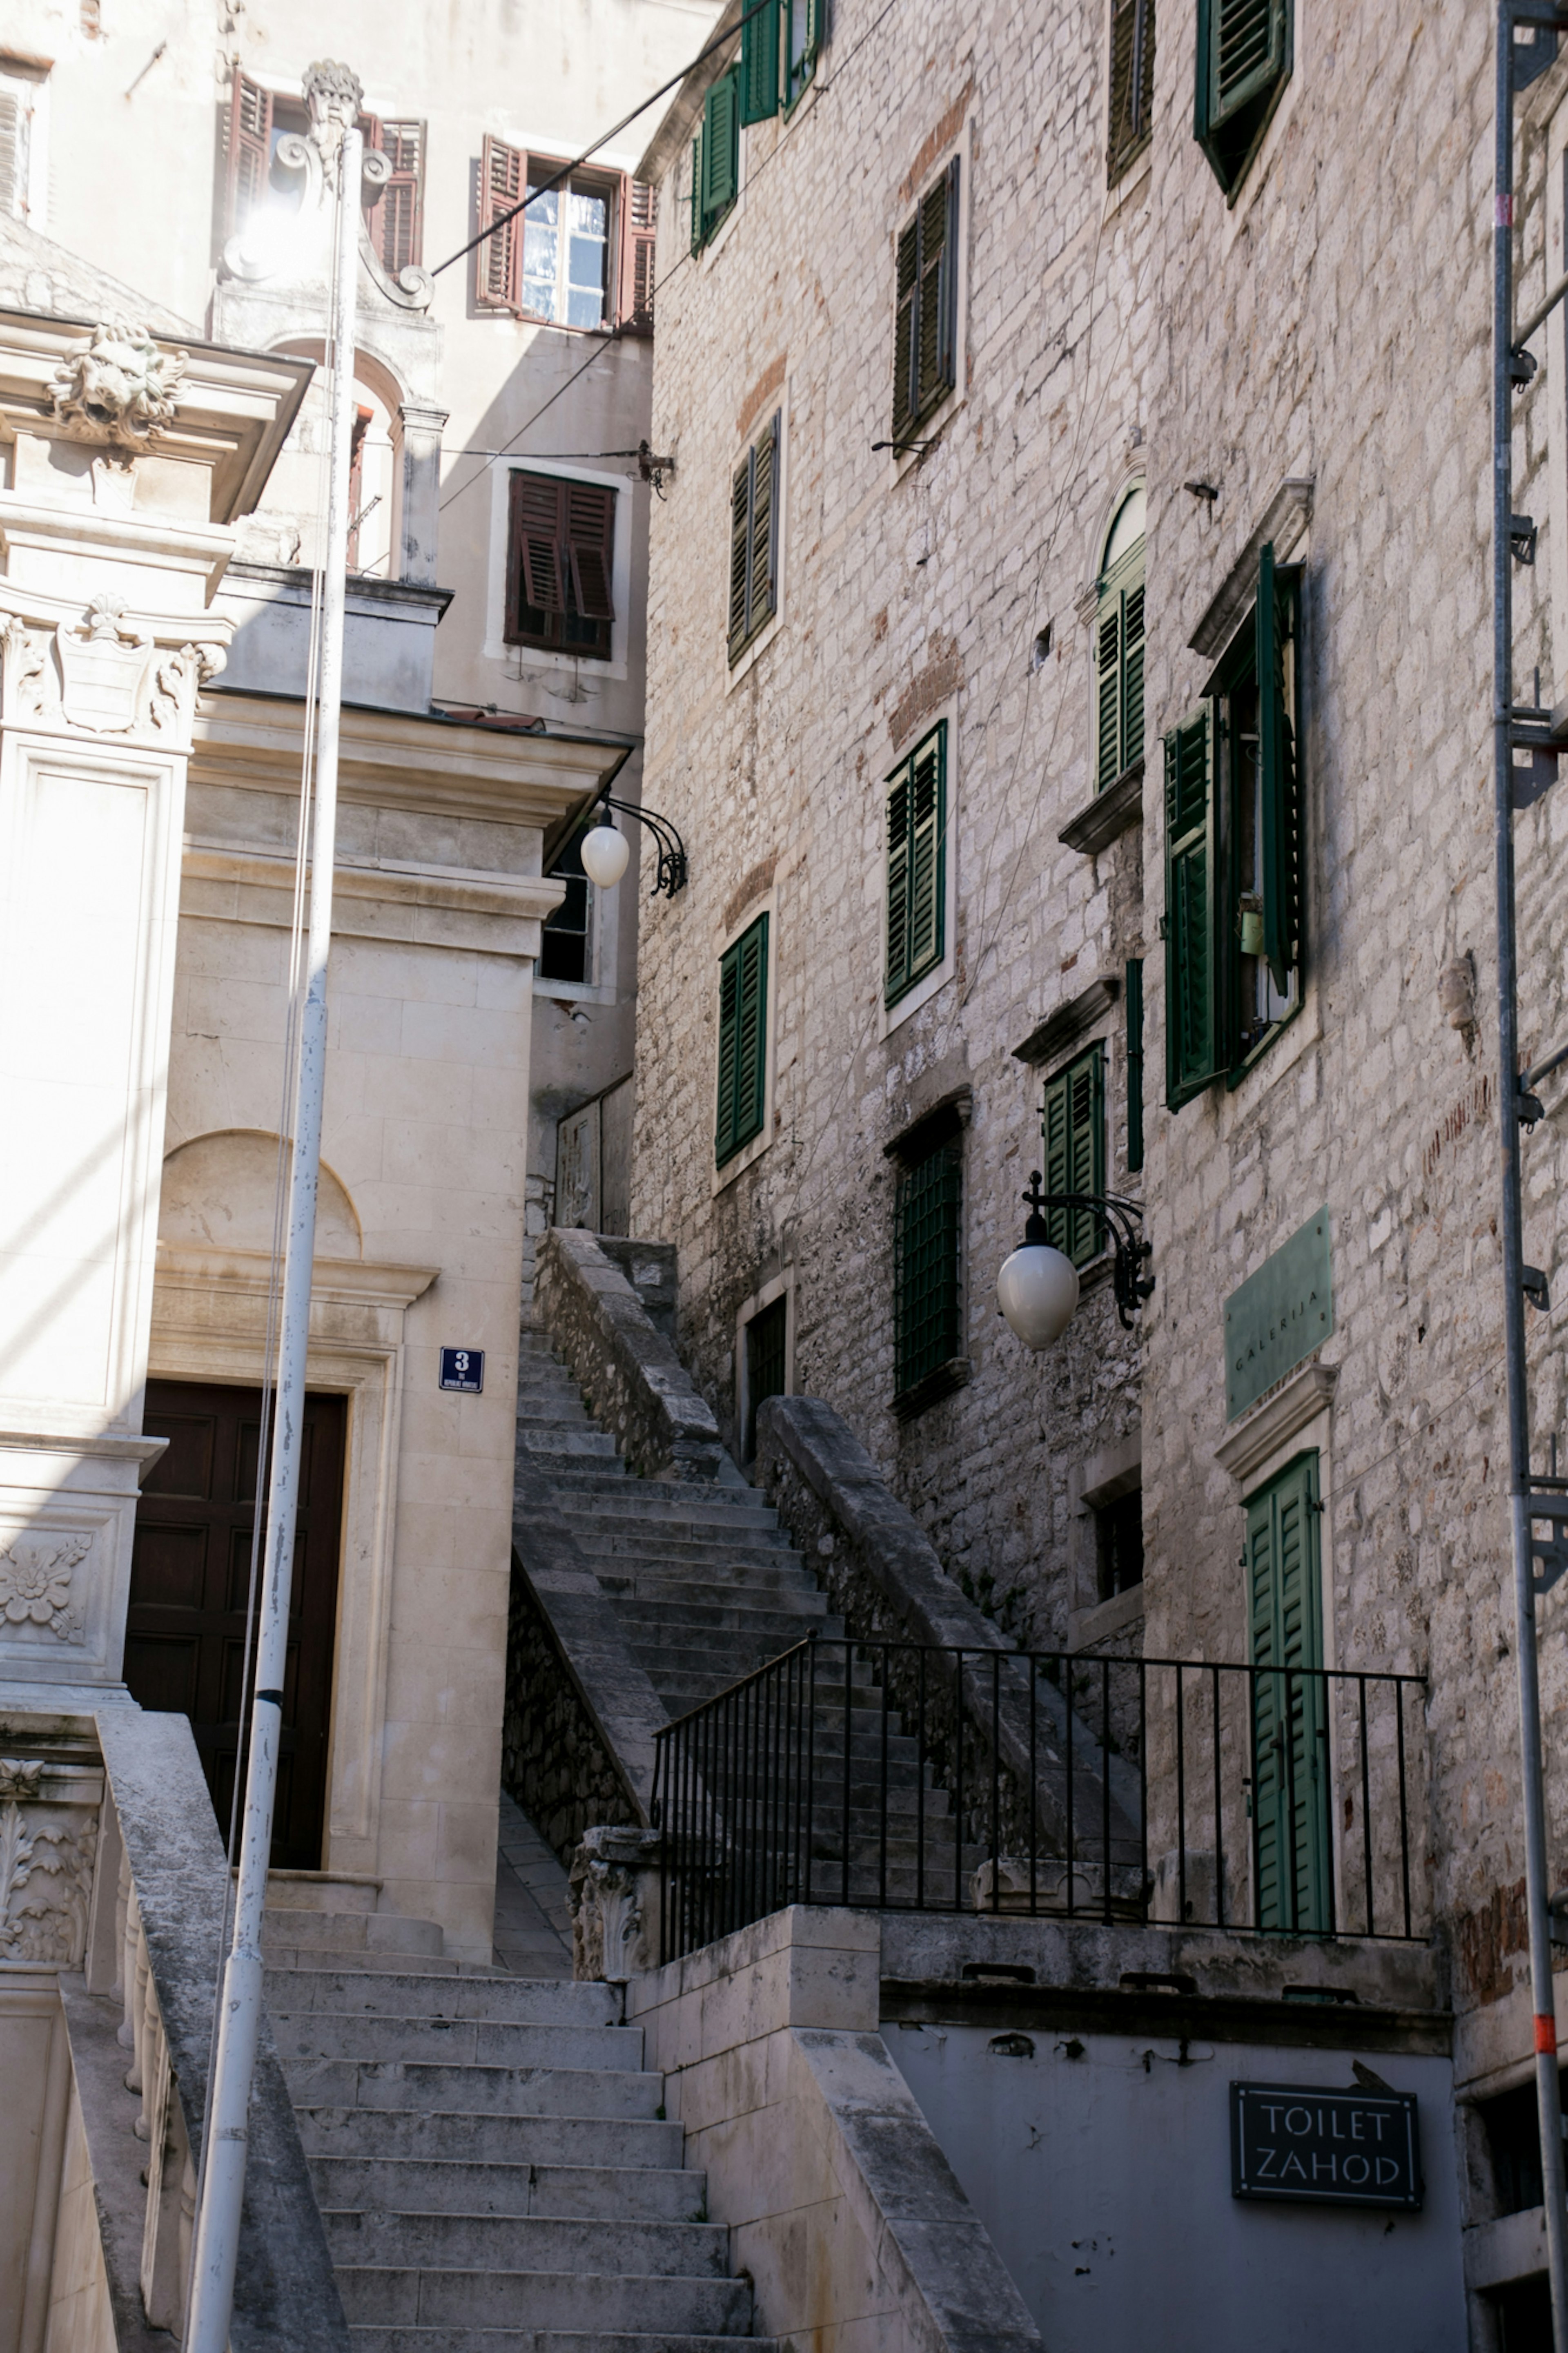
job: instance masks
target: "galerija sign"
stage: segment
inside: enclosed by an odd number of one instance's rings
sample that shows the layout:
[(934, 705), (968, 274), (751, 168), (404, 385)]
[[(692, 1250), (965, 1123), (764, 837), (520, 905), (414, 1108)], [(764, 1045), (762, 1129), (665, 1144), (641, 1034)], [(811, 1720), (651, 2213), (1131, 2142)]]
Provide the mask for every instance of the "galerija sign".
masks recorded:
[(1227, 1423), (1236, 1418), (1333, 1334), (1333, 1310), (1330, 1255), (1330, 1218), (1325, 1207), (1278, 1249), (1226, 1300), (1224, 1313)]
[(1232, 2194), (1239, 2199), (1318, 2202), (1417, 2211), (1423, 2200), (1416, 2096), (1394, 2092), (1327, 2091), (1316, 2086), (1232, 2082)]

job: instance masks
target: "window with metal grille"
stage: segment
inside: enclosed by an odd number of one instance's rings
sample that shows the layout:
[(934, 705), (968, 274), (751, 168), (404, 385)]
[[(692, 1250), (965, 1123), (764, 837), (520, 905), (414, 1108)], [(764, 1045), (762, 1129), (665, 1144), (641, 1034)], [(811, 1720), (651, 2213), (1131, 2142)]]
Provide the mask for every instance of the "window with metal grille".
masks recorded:
[(746, 1418), (743, 1437), (743, 1460), (751, 1461), (756, 1453), (756, 1420), (758, 1409), (765, 1398), (785, 1395), (787, 1319), (787, 1296), (783, 1294), (752, 1317), (744, 1327), (746, 1363)]
[(1094, 1510), (1097, 1547), (1098, 1599), (1103, 1602), (1140, 1587), (1143, 1577), (1143, 1554), (1141, 1488), (1135, 1488)]
[[(1104, 1054), (1098, 1042), (1047, 1082), (1042, 1113), (1045, 1153), (1045, 1188), (1047, 1194), (1081, 1193), (1104, 1194), (1105, 1183)], [(1081, 1268), (1100, 1254), (1108, 1245), (1108, 1229), (1090, 1210), (1053, 1209), (1046, 1212), (1050, 1242)]]
[(1163, 922), (1166, 980), (1167, 1104), (1175, 1110), (1222, 1075), (1234, 1085), (1300, 1008), (1305, 949), (1303, 811), (1300, 771), (1300, 570), (1276, 565), (1272, 543), (1261, 550), (1257, 601), (1213, 674), (1196, 711), (1164, 737), (1165, 913)]
[(1145, 492), (1140, 483), (1130, 491), (1119, 508), (1107, 538), (1097, 591), (1094, 694), (1096, 790), (1106, 791), (1144, 754), (1144, 630)]
[(562, 903), (544, 920), (537, 972), (539, 978), (577, 984), (587, 983), (592, 977), (590, 953), (591, 890), (582, 864), (581, 845), (584, 828), (575, 834), (550, 870), (552, 876), (565, 880), (566, 892)]
[(614, 544), (616, 492), (608, 487), (516, 469), (510, 478), (504, 638), (507, 643), (566, 651), (599, 659), (612, 652)]
[(728, 658), (731, 666), (776, 614), (777, 605), (781, 417), (777, 412), (738, 465), (732, 477), (728, 622)]
[(722, 1167), (762, 1131), (765, 1118), (769, 920), (765, 912), (723, 953), (720, 973), (720, 1026), (715, 1138), (716, 1166)]
[(1234, 202), (1243, 178), (1260, 144), (1291, 70), (1293, 56), (1293, 0), (1197, 0), (1197, 23), (1194, 132), (1229, 200)]
[(1111, 0), (1108, 162), (1108, 181), (1114, 187), (1149, 144), (1154, 74), (1155, 0)]
[(887, 837), (885, 1004), (893, 1005), (942, 962), (945, 952), (947, 726), (940, 722), (886, 780), (886, 820)]
[(897, 237), (894, 382), (891, 436), (896, 449), (907, 446), (955, 385), (960, 165), (955, 155), (928, 191)]
[(895, 1208), (895, 1405), (923, 1403), (922, 1388), (945, 1372), (963, 1349), (961, 1267), (963, 1187), (962, 1131), (949, 1134), (900, 1170)]

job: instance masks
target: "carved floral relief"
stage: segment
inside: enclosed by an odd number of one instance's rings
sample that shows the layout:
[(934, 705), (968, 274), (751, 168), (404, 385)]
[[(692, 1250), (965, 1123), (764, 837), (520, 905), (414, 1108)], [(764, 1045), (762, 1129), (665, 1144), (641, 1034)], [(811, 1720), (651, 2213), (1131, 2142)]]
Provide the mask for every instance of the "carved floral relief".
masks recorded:
[(16, 1535), (0, 1549), (0, 1633), (14, 1628), (45, 1628), (64, 1642), (79, 1642), (83, 1638), (85, 1610), (72, 1597), (73, 1572), (92, 1549), (92, 1535)]
[(84, 1953), (98, 1827), (95, 1811), (42, 1800), (44, 1761), (0, 1758), (0, 1958), (71, 1968), (79, 1965)]

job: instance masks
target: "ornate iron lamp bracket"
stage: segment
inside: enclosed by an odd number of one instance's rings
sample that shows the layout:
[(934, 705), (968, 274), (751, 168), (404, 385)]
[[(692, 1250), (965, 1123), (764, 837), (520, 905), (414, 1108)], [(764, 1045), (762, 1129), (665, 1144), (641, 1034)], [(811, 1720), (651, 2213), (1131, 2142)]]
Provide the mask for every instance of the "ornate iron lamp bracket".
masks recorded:
[(1132, 1318), (1154, 1291), (1154, 1278), (1141, 1271), (1152, 1254), (1152, 1246), (1142, 1235), (1142, 1205), (1121, 1197), (1079, 1192), (1044, 1194), (1040, 1171), (1032, 1171), (1029, 1188), (1021, 1196), (1031, 1210), (1024, 1231), (1026, 1245), (1050, 1245), (1051, 1236), (1045, 1212), (1048, 1209), (1090, 1211), (1113, 1246), (1113, 1292), (1121, 1328), (1132, 1329)]
[(687, 884), (689, 877), (688, 860), (679, 834), (671, 821), (644, 807), (626, 803), (605, 792), (600, 796), (599, 806), (606, 812), (614, 810), (637, 819), (651, 832), (658, 848), (658, 862), (651, 896), (662, 892), (672, 898)]

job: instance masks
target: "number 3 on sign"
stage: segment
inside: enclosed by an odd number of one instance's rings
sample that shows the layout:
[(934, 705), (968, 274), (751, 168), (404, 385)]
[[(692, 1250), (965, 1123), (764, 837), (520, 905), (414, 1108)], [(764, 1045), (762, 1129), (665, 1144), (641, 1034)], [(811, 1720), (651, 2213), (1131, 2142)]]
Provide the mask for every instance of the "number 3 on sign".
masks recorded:
[(484, 1351), (467, 1347), (443, 1347), (440, 1352), (439, 1386), (441, 1390), (477, 1395), (483, 1392)]

